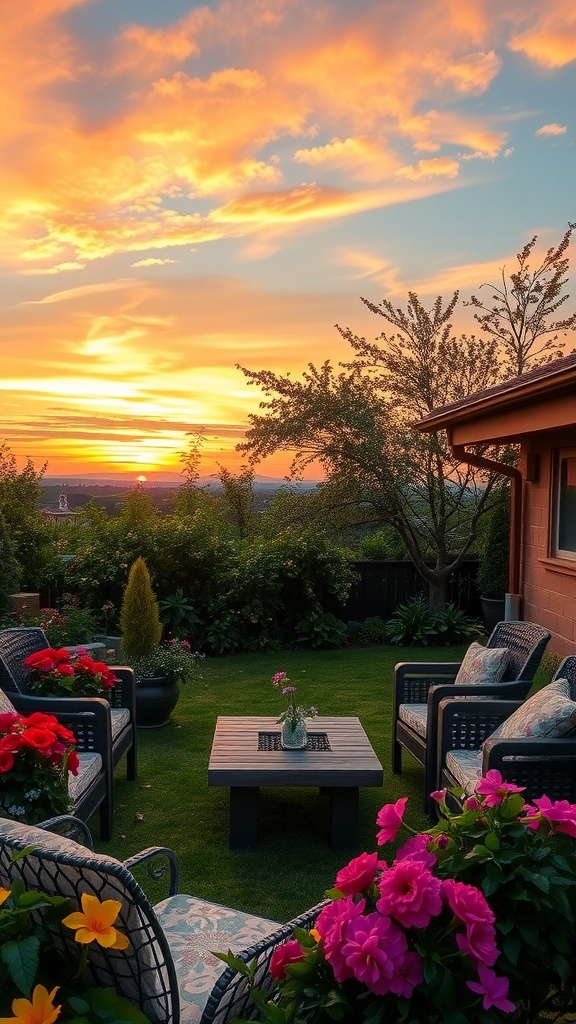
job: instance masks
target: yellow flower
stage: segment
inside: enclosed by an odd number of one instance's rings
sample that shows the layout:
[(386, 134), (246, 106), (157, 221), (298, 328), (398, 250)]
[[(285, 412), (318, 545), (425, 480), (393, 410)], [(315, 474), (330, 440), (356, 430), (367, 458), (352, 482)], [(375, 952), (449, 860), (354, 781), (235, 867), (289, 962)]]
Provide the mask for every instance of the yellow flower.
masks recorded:
[(56, 986), (50, 994), (43, 985), (36, 985), (32, 994), (32, 1002), (24, 998), (13, 999), (12, 1006), (14, 1017), (8, 1018), (0, 1018), (0, 1024), (52, 1024), (60, 1014), (61, 1006), (54, 1006), (53, 1001), (59, 986)]
[(106, 900), (101, 903), (96, 897), (84, 893), (81, 897), (82, 912), (74, 912), (63, 919), (63, 924), (76, 931), (75, 939), (78, 943), (85, 944), (95, 941), (103, 947), (115, 949), (125, 949), (129, 944), (128, 938), (113, 927), (115, 921), (121, 908), (121, 903), (114, 900)]
[(4, 903), (11, 894), (11, 889), (6, 889), (0, 886), (0, 906)]

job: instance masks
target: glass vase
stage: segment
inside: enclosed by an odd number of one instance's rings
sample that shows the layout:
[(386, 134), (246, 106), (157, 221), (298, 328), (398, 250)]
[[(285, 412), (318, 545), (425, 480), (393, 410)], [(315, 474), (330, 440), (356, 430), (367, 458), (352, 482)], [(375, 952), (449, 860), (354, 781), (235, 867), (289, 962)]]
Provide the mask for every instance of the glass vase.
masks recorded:
[(301, 749), (306, 747), (307, 739), (307, 730), (305, 720), (299, 720), (294, 727), (290, 721), (284, 722), (282, 726), (281, 739), (281, 745), (283, 749)]

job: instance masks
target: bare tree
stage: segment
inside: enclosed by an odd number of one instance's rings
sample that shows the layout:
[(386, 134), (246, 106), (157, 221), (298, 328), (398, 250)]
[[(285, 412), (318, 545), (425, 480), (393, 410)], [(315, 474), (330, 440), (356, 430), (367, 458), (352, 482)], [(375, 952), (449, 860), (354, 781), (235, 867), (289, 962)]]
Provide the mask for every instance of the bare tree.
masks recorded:
[(493, 288), (492, 298), (494, 305), (490, 307), (474, 294), (466, 304), (479, 310), (474, 315), (482, 330), (498, 342), (502, 357), (502, 379), (519, 376), (536, 367), (560, 357), (564, 346), (558, 335), (576, 329), (576, 312), (563, 319), (551, 319), (570, 296), (562, 293), (567, 283), (568, 251), (571, 235), (576, 225), (571, 222), (558, 246), (549, 248), (540, 266), (531, 272), (528, 262), (537, 240), (535, 235), (517, 255), (518, 267), (507, 279), (505, 266), (500, 271), (502, 285), (484, 284), (480, 287)]

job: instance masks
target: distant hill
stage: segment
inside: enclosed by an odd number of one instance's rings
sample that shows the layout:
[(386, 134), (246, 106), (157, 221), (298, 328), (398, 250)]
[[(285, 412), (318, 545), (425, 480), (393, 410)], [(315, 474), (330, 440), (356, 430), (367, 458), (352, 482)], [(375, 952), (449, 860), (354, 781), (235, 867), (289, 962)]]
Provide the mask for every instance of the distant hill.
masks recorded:
[[(113, 515), (120, 511), (124, 497), (135, 485), (136, 481), (132, 479), (127, 480), (122, 474), (117, 474), (114, 482), (107, 477), (88, 474), (84, 476), (67, 476), (65, 483), (62, 478), (44, 477), (40, 484), (43, 493), (42, 504), (48, 506), (57, 505), (61, 493), (66, 495), (69, 509), (74, 512), (91, 501)], [(161, 511), (169, 510), (183, 481), (182, 477), (177, 475), (174, 481), (161, 480), (157, 481), (150, 480), (143, 484), (145, 493), (149, 496), (155, 509)], [(268, 506), (275, 492), (286, 484), (285, 480), (263, 477), (256, 477), (254, 485), (255, 510), (260, 513)], [(216, 494), (223, 489), (219, 480), (212, 477), (199, 478), (198, 486)], [(314, 489), (317, 485), (316, 481), (301, 481), (290, 485), (303, 494)]]

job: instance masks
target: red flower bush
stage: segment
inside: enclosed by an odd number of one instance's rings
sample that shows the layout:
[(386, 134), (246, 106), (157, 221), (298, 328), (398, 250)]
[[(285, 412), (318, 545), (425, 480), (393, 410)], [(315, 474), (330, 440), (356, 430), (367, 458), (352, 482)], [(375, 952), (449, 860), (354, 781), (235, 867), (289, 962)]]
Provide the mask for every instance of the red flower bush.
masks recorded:
[(72, 654), (65, 648), (46, 648), (27, 656), (22, 664), (31, 670), (32, 674), (28, 692), (35, 695), (76, 696), (101, 696), (118, 681), (111, 668), (103, 662), (94, 660), (85, 653)]
[(13, 712), (0, 713), (0, 814), (32, 825), (54, 815), (68, 812), (71, 805), (68, 789), (68, 776), (78, 774), (79, 762), (73, 733), (58, 722), (54, 716), (38, 712), (26, 717)]

